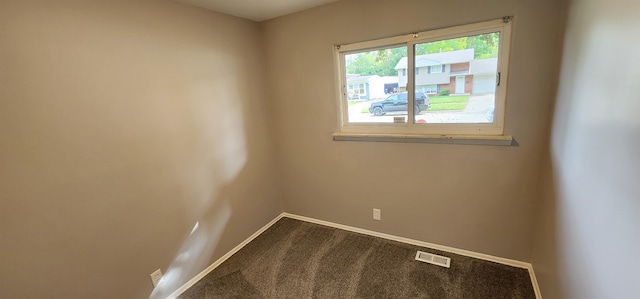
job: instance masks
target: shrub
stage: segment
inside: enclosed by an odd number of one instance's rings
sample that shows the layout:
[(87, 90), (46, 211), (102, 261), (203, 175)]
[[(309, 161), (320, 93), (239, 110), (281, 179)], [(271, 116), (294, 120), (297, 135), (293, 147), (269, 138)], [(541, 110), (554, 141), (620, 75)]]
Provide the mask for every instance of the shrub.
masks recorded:
[(439, 94), (442, 96), (449, 96), (450, 94), (450, 89), (446, 88), (444, 89), (442, 89)]

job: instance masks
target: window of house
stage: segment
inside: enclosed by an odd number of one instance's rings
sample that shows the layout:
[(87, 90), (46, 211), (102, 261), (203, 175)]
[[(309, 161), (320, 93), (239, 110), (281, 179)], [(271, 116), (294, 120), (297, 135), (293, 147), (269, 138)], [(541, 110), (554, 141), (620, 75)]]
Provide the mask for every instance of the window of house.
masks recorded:
[(415, 74), (418, 75), (419, 75), (419, 72), (420, 68), (416, 67), (415, 70)]
[(429, 66), (429, 72), (430, 74), (441, 73), (445, 72), (445, 66), (443, 65), (437, 65), (433, 66)]
[(416, 90), (420, 92), (423, 92), (429, 94), (437, 94), (438, 92), (438, 85), (425, 85), (423, 86), (416, 86)]
[[(505, 136), (504, 127), (507, 78), (512, 17), (501, 19), (392, 37), (376, 40), (336, 46), (337, 69), (340, 85), (340, 130), (334, 136), (356, 135), (361, 136), (381, 135), (402, 138), (409, 136), (437, 136), (441, 138), (467, 138), (463, 136)], [(347, 79), (355, 76), (372, 76), (368, 89), (370, 100), (356, 103), (349, 101), (349, 93), (357, 88), (346, 83)], [(463, 76), (451, 72), (445, 65), (469, 66), (469, 73)], [(385, 94), (385, 83), (395, 83), (399, 84), (396, 94)], [(427, 68), (427, 73), (417, 76), (421, 67)], [(414, 72), (406, 71), (414, 68)]]
[(348, 91), (349, 95), (354, 95), (365, 96), (366, 94), (366, 90), (364, 82), (359, 84), (349, 84), (348, 87)]

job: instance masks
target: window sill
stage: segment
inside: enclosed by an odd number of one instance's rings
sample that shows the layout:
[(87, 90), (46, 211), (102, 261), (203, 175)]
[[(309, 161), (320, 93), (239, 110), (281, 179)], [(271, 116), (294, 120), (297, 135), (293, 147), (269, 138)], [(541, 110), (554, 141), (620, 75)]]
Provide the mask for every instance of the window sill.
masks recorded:
[(512, 136), (508, 135), (495, 136), (489, 135), (436, 135), (414, 134), (369, 134), (347, 133), (333, 133), (333, 141), (352, 141), (375, 142), (417, 143), (453, 144), (476, 145), (510, 146), (515, 144)]

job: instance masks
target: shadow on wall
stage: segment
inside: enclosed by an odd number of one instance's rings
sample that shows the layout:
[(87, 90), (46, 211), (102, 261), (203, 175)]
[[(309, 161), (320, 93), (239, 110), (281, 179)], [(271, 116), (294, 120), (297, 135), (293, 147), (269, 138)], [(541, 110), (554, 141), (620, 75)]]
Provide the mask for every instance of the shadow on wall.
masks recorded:
[(533, 253), (533, 263), (538, 281), (544, 298), (565, 298), (563, 287), (563, 281), (566, 274), (559, 265), (560, 253), (559, 227), (558, 223), (560, 216), (557, 205), (557, 200), (558, 196), (556, 193), (557, 187), (555, 180), (557, 176), (554, 172), (550, 158), (548, 156), (543, 163), (542, 176), (541, 200), (538, 209), (538, 216), (537, 229), (534, 241)]
[(631, 11), (637, 11), (639, 5), (628, 2), (586, 1), (571, 3), (566, 34), (559, 91), (557, 97), (552, 130), (550, 151), (543, 174), (543, 192), (533, 253), (533, 263), (545, 298), (557, 299), (635, 298), (640, 291), (637, 269), (640, 269), (640, 258), (637, 253), (640, 243), (640, 235), (637, 230), (640, 225), (640, 184), (640, 119), (636, 116), (640, 108), (640, 87), (637, 83), (639, 63), (635, 51), (640, 45), (640, 39), (632, 30), (640, 24)]

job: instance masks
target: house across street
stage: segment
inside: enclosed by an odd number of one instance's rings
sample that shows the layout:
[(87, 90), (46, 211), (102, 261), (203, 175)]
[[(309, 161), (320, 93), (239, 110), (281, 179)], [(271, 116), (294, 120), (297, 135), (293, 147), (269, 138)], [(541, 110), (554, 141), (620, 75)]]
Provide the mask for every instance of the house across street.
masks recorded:
[[(416, 91), (423, 92), (430, 94), (437, 94), (447, 88), (451, 94), (470, 94), (495, 93), (495, 78), (497, 71), (497, 58), (481, 59), (478, 60), (474, 59), (474, 49), (465, 49), (456, 51), (419, 55), (415, 57), (415, 83)], [(403, 57), (397, 64), (395, 68), (398, 72), (398, 84), (401, 91), (406, 90), (407, 80), (407, 57)]]

